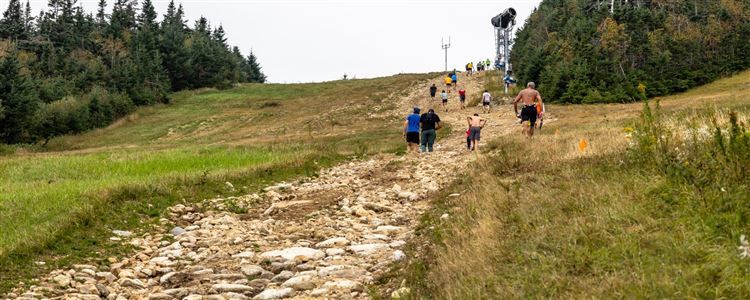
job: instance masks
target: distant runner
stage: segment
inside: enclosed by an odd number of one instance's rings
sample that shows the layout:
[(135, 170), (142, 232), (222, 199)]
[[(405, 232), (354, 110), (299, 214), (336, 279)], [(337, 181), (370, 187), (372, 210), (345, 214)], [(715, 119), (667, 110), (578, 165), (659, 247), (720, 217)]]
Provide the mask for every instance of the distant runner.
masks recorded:
[(480, 136), (481, 130), (486, 124), (487, 120), (478, 116), (480, 115), (475, 113), (474, 115), (467, 118), (467, 121), (470, 128), (470, 133), (469, 137), (472, 143), (472, 148), (469, 150), (478, 151), (478, 143), (480, 140)]
[[(520, 91), (518, 95), (513, 102), (516, 115), (518, 115), (518, 103), (522, 101), (523, 103), (523, 108), (521, 114), (521, 122), (529, 121), (529, 125), (523, 127), (523, 134), (530, 138), (533, 136), (536, 122), (538, 116), (543, 116), (544, 112), (544, 105), (540, 93), (535, 90), (535, 82), (529, 82), (526, 89)], [(542, 107), (541, 113), (537, 113), (537, 105)]]
[(457, 74), (454, 72), (451, 77), (452, 82), (454, 90), (457, 86)]
[(484, 64), (487, 69), (489, 69), (489, 67), (491, 63), (490, 59), (486, 59), (485, 64)]
[(459, 95), (460, 105), (461, 109), (464, 109), (465, 107), (466, 96), (466, 92), (463, 87), (458, 91)]
[(421, 135), (421, 152), (433, 152), (433, 145), (435, 141), (436, 137), (436, 130), (442, 128), (441, 121), (439, 117), (432, 108), (426, 113), (421, 115), (420, 120), (422, 132)]
[(446, 113), (448, 110), (447, 106), (448, 100), (448, 95), (444, 89), (441, 93), (442, 105)]
[(485, 90), (483, 94), (482, 95), (482, 100), (483, 108), (485, 113), (490, 113), (490, 108), (492, 97), (488, 90)]
[(449, 75), (445, 75), (447, 76), (444, 79), (445, 85), (446, 83), (446, 89), (450, 92), (452, 85), (452, 79)]
[(435, 100), (434, 99), (436, 95), (437, 89), (436, 85), (433, 83), (431, 87), (429, 88), (431, 100)]
[(404, 122), (404, 131), (403, 136), (405, 137), (407, 145), (407, 153), (412, 152), (419, 153), (420, 133), (420, 107), (413, 107), (413, 113), (407, 116)]

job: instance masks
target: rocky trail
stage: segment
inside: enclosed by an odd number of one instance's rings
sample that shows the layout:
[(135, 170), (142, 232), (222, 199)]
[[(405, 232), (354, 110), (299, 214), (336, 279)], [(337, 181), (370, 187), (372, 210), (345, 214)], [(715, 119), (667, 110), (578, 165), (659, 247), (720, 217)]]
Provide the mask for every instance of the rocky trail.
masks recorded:
[[(396, 100), (399, 108), (393, 115), (406, 116), (416, 104), (425, 110), (433, 105), (443, 121), (451, 125), (452, 133), (437, 140), (435, 152), (428, 154), (409, 154), (402, 156), (386, 154), (348, 162), (320, 172), (319, 176), (275, 184), (264, 189), (264, 193), (225, 198), (210, 199), (189, 206), (179, 205), (170, 208), (169, 220), (164, 218), (162, 226), (148, 233), (115, 232), (114, 240), (135, 246), (137, 250), (128, 257), (113, 259), (110, 266), (73, 265), (68, 269), (53, 271), (30, 287), (19, 288), (4, 297), (10, 299), (346, 299), (370, 299), (365, 288), (405, 257), (402, 247), (409, 241), (422, 213), (429, 208), (429, 197), (449, 184), (473, 164), (479, 154), (466, 151), (466, 116), (482, 110), (478, 106), (459, 111), (457, 92), (451, 93), (449, 113), (441, 112), (437, 100), (431, 104), (427, 92), (430, 82), (424, 82)], [(488, 140), (516, 130), (511, 110), (505, 107), (485, 117), (491, 119), (481, 135)], [(459, 81), (472, 97), (481, 92), (482, 78), (468, 78), (461, 74)], [(246, 214), (233, 213), (237, 207), (250, 208)]]

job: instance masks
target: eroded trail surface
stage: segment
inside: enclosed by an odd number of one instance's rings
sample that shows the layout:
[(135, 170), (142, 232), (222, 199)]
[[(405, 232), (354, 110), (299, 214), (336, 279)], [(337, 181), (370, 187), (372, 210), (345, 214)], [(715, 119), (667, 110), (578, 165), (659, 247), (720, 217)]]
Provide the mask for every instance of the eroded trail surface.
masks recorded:
[[(466, 150), (466, 116), (482, 110), (477, 107), (459, 111), (457, 92), (451, 93), (450, 112), (440, 112), (437, 101), (430, 103), (428, 93), (429, 81), (408, 91), (408, 96), (397, 99), (399, 110), (392, 113), (404, 118), (416, 104), (425, 110), (434, 105), (442, 120), (450, 125), (454, 132), (437, 140), (435, 152), (428, 154), (382, 155), (346, 163), (320, 172), (319, 176), (267, 187), (263, 193), (223, 199), (210, 199), (191, 206), (178, 205), (170, 208), (170, 220), (162, 227), (150, 233), (122, 237), (122, 242), (137, 246), (136, 252), (105, 267), (77, 265), (65, 270), (57, 270), (40, 279), (35, 286), (10, 294), (9, 298), (38, 299), (272, 299), (370, 299), (364, 288), (406, 256), (399, 249), (409, 240), (421, 214), (428, 208), (428, 196), (449, 184), (476, 160), (477, 154)], [(509, 109), (503, 107), (504, 113), (495, 112), (488, 116), (490, 121), (481, 134), (484, 139), (495, 138), (516, 128)], [(471, 97), (481, 92), (481, 79), (469, 79), (462, 75), (459, 80)], [(252, 207), (247, 214), (235, 214), (236, 207)]]

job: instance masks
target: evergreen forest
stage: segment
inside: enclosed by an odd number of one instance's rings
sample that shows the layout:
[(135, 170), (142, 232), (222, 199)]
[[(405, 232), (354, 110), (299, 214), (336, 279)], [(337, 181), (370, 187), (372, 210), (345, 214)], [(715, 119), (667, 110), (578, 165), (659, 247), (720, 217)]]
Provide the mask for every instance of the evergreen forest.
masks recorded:
[(35, 16), (28, 1), (11, 0), (0, 21), (0, 142), (11, 144), (45, 142), (54, 136), (79, 133), (91, 129), (105, 126), (133, 111), (135, 107), (170, 102), (169, 94), (174, 91), (207, 87), (225, 89), (240, 83), (254, 82), (263, 83), (266, 79), (257, 60), (252, 53), (244, 55), (239, 48), (228, 45), (223, 26), (212, 26), (204, 16), (197, 20), (192, 27), (188, 26), (182, 6), (171, 2), (164, 16), (159, 19), (151, 0), (115, 0), (110, 11), (105, 0), (100, 0), (95, 14), (86, 12), (76, 0), (49, 0), (46, 8)]

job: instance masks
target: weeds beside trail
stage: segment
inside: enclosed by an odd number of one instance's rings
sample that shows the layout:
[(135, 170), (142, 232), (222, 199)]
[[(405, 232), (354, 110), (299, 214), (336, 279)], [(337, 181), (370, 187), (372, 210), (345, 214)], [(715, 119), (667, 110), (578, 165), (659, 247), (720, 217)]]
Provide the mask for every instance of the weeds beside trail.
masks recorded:
[[(477, 168), (435, 201), (435, 209), (424, 217), (419, 239), (406, 254), (415, 258), (394, 277), (405, 280), (412, 299), (593, 298), (717, 298), (743, 299), (750, 296), (750, 245), (742, 241), (742, 235), (750, 235), (749, 179), (750, 167), (750, 134), (747, 129), (750, 103), (735, 96), (722, 96), (722, 110), (704, 106), (699, 109), (665, 111), (654, 104), (644, 107), (636, 120), (629, 118), (637, 109), (632, 106), (620, 106), (620, 112), (610, 114), (612, 106), (558, 108), (557, 116), (569, 116), (566, 120), (550, 124), (532, 142), (516, 135), (496, 140), (486, 148), (496, 152), (477, 164)], [(595, 109), (599, 113), (586, 119), (569, 120), (581, 109)], [(673, 109), (686, 104), (672, 101), (665, 105)], [(459, 197), (446, 197), (452, 192), (461, 193)], [(581, 139), (586, 141), (587, 147), (578, 146)], [(440, 220), (445, 212), (451, 217)]]

